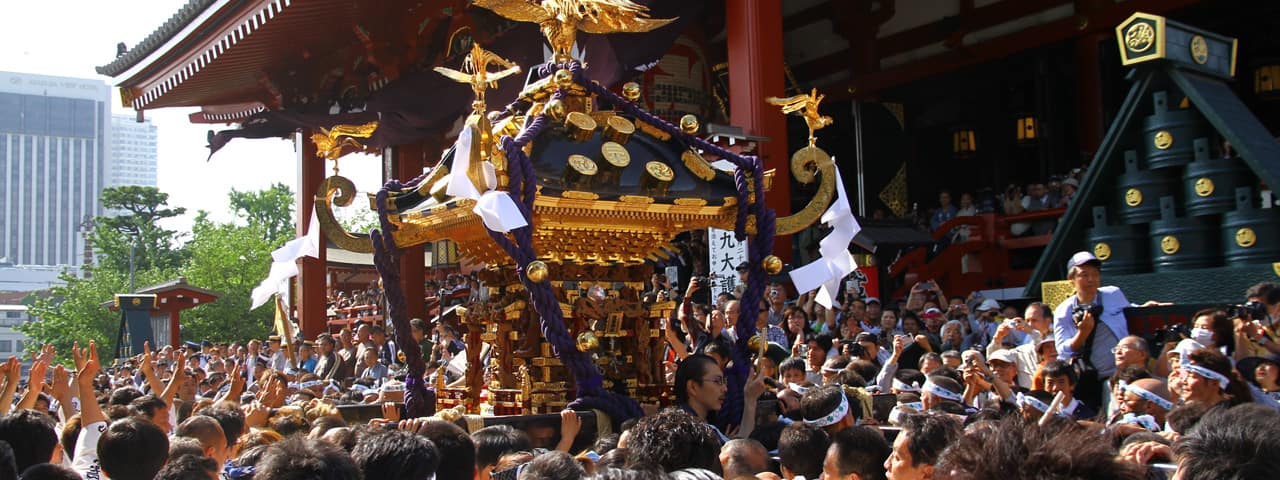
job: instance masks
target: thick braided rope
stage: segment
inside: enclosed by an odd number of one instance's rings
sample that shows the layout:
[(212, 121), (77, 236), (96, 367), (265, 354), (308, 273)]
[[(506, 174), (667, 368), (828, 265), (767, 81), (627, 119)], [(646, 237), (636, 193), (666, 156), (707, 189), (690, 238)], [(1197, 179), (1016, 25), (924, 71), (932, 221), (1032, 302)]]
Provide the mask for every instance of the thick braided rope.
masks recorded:
[[(775, 213), (764, 205), (763, 166), (756, 156), (742, 156), (693, 135), (686, 134), (677, 126), (666, 121), (598, 84), (588, 81), (578, 73), (576, 80), (593, 93), (629, 114), (694, 147), (714, 154), (733, 163), (736, 167), (734, 175), (738, 204), (734, 235), (739, 240), (747, 239), (746, 228), (748, 214), (755, 214), (757, 233), (751, 239), (748, 252), (749, 268), (747, 288), (739, 302), (739, 316), (734, 327), (739, 339), (733, 347), (734, 366), (726, 372), (729, 388), (725, 403), (717, 417), (722, 426), (739, 423), (742, 411), (742, 391), (750, 371), (748, 339), (755, 335), (759, 301), (763, 293), (767, 277), (760, 265), (761, 261), (772, 252), (775, 229)], [(748, 190), (748, 178), (755, 178), (753, 191)], [(748, 202), (753, 192), (754, 201)]]
[(406, 415), (411, 418), (433, 415), (435, 408), (435, 394), (427, 389), (423, 379), (426, 367), (419, 344), (412, 338), (411, 327), (406, 316), (407, 306), (405, 293), (401, 283), (400, 270), (400, 250), (395, 244), (392, 233), (396, 227), (388, 220), (387, 199), (389, 191), (404, 188), (397, 180), (391, 180), (377, 193), (376, 200), (381, 229), (376, 229), (370, 232), (370, 239), (374, 247), (374, 263), (383, 283), (383, 288), (387, 304), (387, 317), (395, 327), (394, 333), (396, 344), (405, 355), (407, 366), (405, 400)]

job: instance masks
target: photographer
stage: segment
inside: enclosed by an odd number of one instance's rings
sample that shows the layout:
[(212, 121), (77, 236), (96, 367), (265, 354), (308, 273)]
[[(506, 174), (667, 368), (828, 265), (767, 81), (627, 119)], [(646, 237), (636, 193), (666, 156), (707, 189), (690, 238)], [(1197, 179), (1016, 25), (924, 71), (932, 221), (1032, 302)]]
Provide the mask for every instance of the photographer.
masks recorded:
[(1104, 398), (1103, 380), (1114, 374), (1116, 367), (1112, 351), (1121, 338), (1128, 336), (1128, 326), (1122, 309), (1131, 305), (1119, 288), (1112, 286), (1101, 287), (1100, 262), (1091, 252), (1082, 251), (1073, 255), (1067, 264), (1068, 278), (1076, 293), (1057, 306), (1054, 311), (1053, 331), (1059, 359), (1070, 364), (1078, 378), (1074, 387), (1074, 396), (1096, 411)]
[(1229, 308), (1228, 317), (1233, 321), (1235, 346), (1234, 359), (1238, 361), (1246, 357), (1280, 353), (1280, 338), (1277, 334), (1277, 313), (1280, 309), (1280, 285), (1270, 282), (1262, 282), (1250, 288), (1246, 294), (1246, 303)]

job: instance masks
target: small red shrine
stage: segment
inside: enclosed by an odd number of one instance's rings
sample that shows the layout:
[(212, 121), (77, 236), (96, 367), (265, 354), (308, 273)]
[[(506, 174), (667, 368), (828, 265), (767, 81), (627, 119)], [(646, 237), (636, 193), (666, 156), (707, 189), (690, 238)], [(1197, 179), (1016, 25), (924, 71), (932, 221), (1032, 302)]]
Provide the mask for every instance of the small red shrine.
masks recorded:
[[(177, 279), (139, 289), (134, 296), (153, 295), (154, 299), (150, 309), (153, 344), (153, 348), (161, 348), (167, 344), (176, 346), (180, 344), (180, 312), (203, 304), (212, 303), (222, 296), (222, 293), (189, 285), (185, 277), (178, 277)], [(111, 311), (119, 311), (120, 305), (115, 301), (104, 303)]]

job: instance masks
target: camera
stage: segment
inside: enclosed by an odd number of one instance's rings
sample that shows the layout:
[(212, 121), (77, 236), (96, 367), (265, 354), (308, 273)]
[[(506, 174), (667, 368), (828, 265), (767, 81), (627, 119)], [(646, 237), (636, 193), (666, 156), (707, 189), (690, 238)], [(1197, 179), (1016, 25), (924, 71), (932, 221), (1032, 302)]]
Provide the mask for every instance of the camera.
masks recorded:
[(841, 339), (839, 342), (843, 345), (844, 349), (850, 357), (862, 357), (865, 353), (865, 347), (853, 339)]
[(1190, 332), (1188, 326), (1183, 323), (1173, 323), (1157, 329), (1155, 332), (1155, 337), (1156, 343), (1161, 344), (1171, 342), (1179, 342), (1183, 337), (1190, 338)]
[(1268, 318), (1266, 306), (1256, 300), (1242, 304), (1227, 306), (1227, 310), (1228, 318), (1240, 318), (1248, 320), (1264, 320)]
[(1079, 305), (1074, 305), (1071, 313), (1073, 322), (1077, 324), (1081, 323), (1085, 314), (1088, 313), (1093, 317), (1095, 321), (1100, 321), (1100, 317), (1103, 312), (1103, 306), (1096, 304), (1087, 304)]

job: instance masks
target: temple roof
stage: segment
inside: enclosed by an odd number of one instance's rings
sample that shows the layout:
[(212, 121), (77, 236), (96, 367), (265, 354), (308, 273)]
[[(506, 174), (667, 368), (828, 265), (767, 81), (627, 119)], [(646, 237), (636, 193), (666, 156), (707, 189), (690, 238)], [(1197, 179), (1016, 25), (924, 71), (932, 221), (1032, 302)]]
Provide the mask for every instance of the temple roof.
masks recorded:
[(210, 6), (219, 0), (188, 0), (188, 2), (175, 13), (165, 22), (135, 46), (109, 63), (95, 68), (97, 73), (109, 76), (115, 76), (132, 67), (165, 44), (194, 20)]

